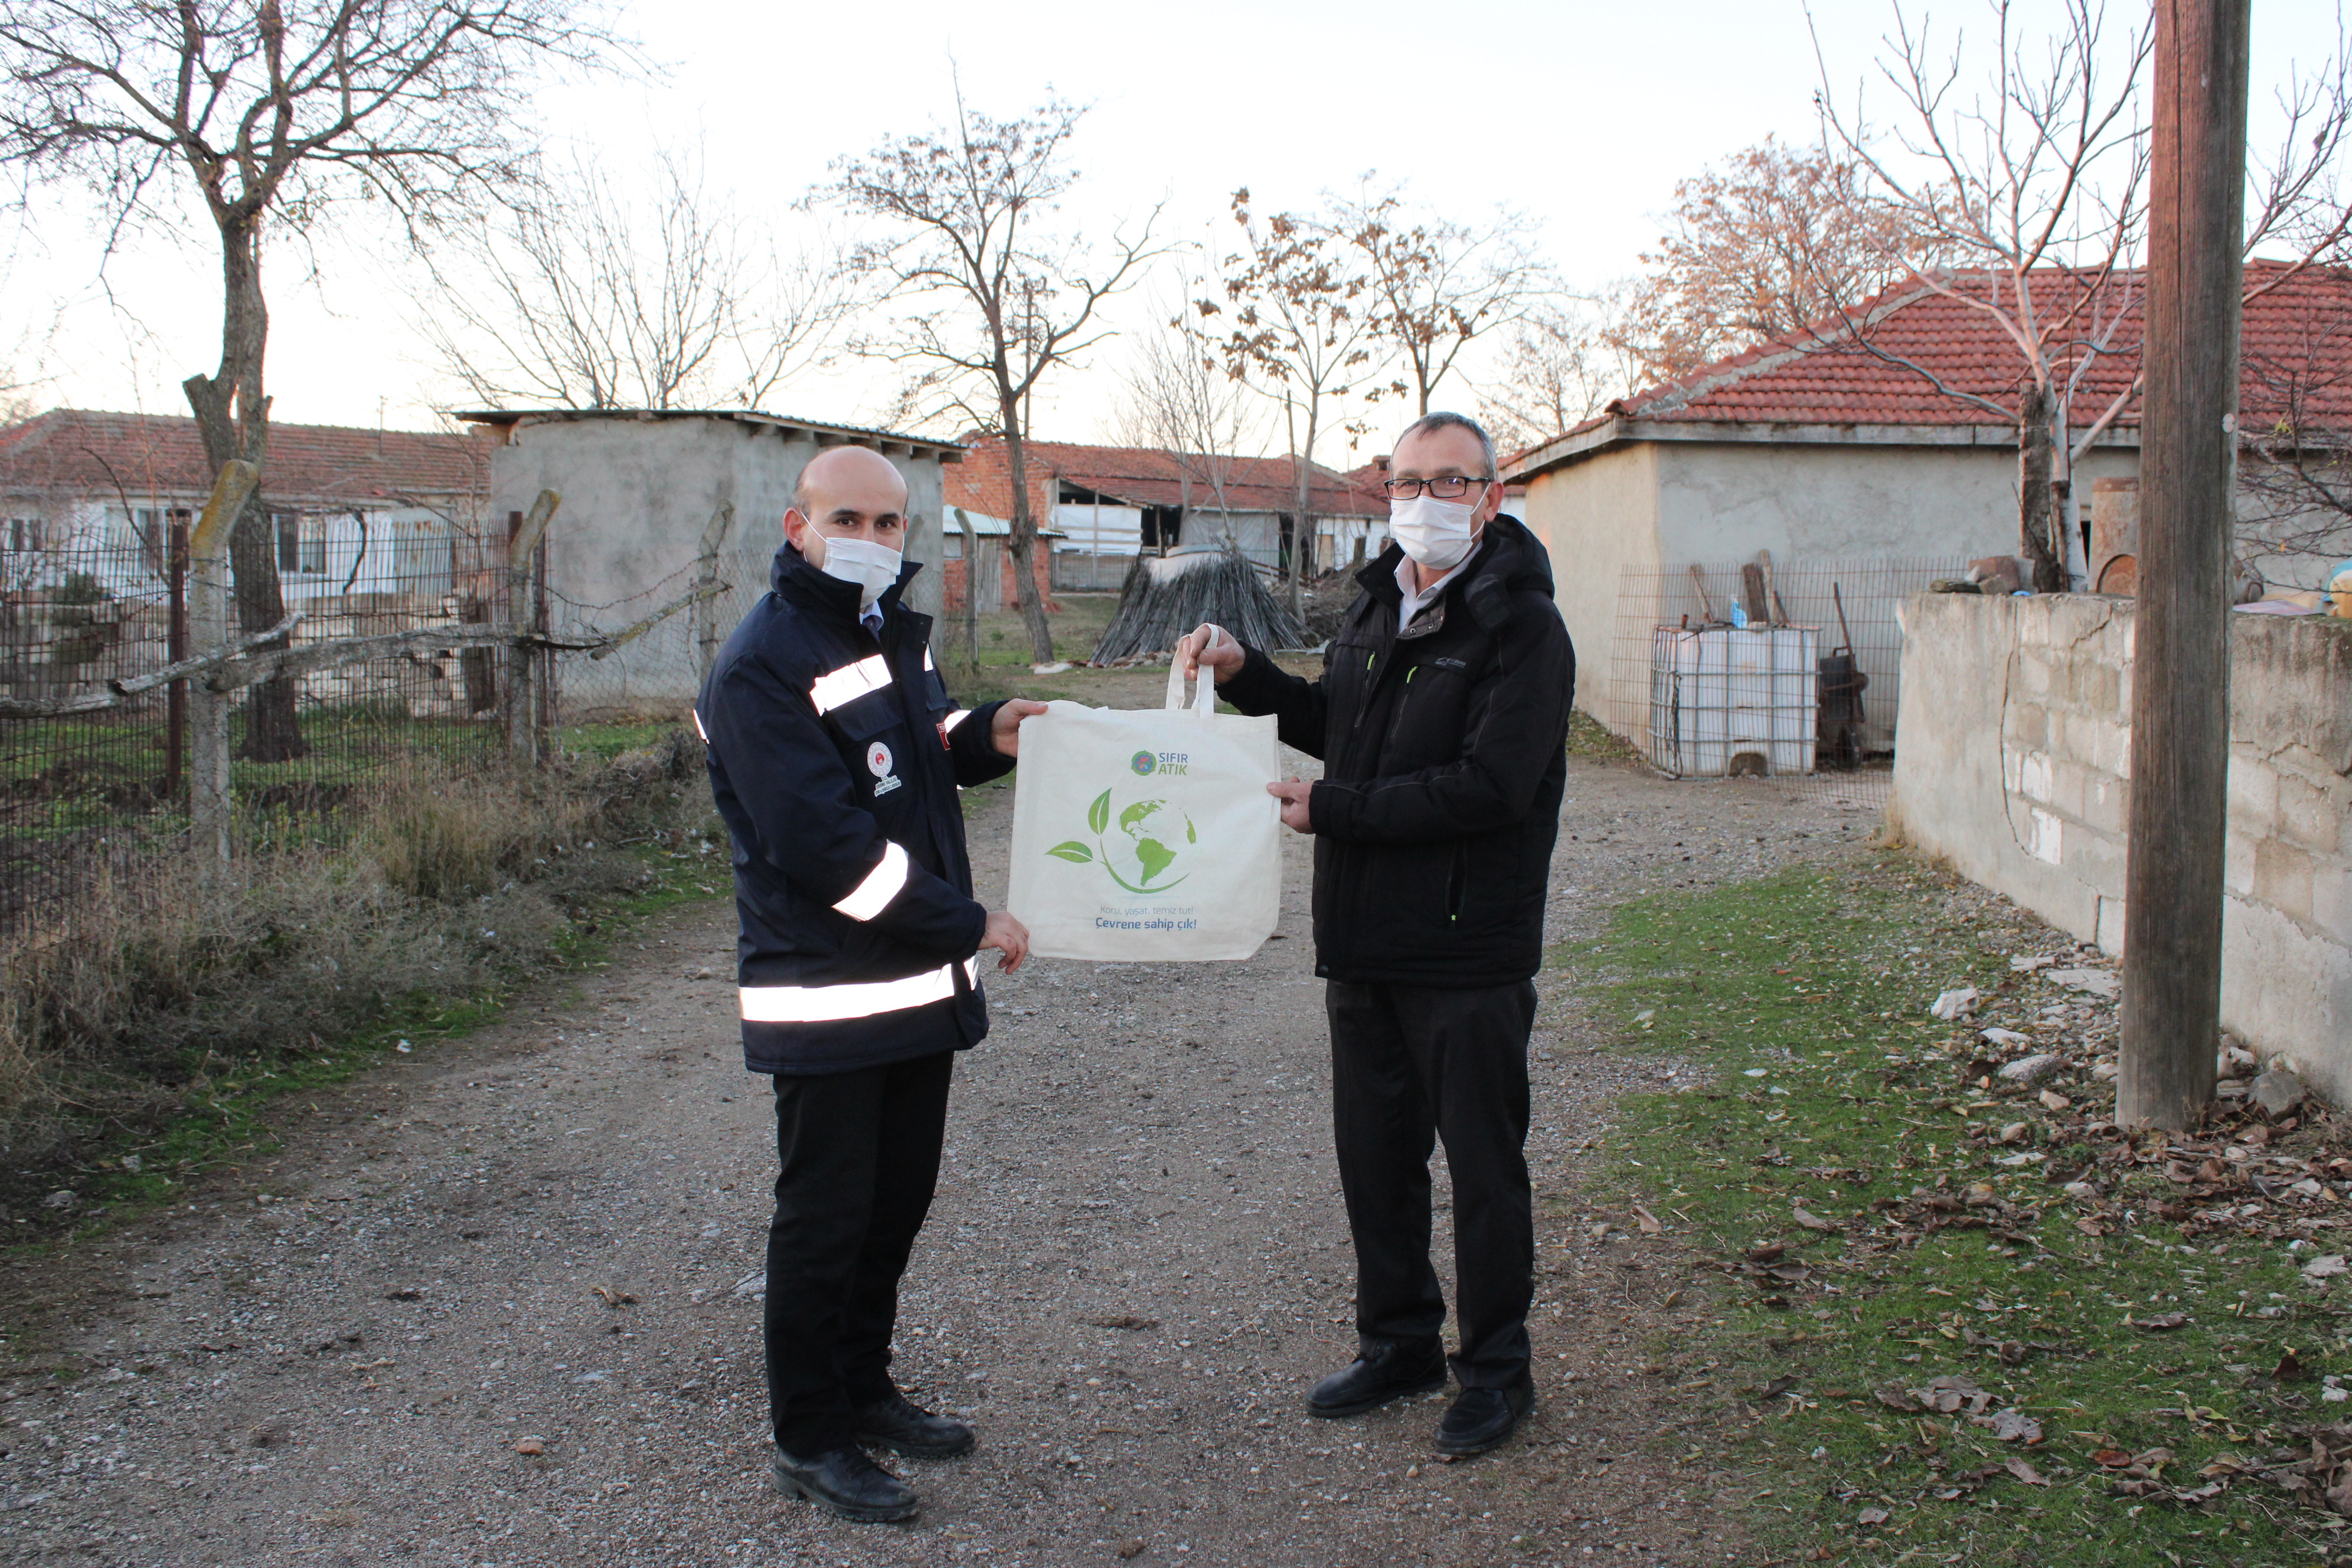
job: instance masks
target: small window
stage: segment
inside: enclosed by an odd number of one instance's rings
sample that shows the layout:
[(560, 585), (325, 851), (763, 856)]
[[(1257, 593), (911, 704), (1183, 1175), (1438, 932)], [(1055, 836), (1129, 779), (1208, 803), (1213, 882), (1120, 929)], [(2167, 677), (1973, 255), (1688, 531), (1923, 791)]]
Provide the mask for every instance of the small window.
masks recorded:
[(325, 573), (325, 518), (289, 512), (273, 513), (278, 546), (278, 564), (281, 574), (319, 575)]
[(15, 553), (30, 553), (41, 552), (45, 546), (45, 521), (38, 518), (19, 518), (7, 519), (7, 548)]

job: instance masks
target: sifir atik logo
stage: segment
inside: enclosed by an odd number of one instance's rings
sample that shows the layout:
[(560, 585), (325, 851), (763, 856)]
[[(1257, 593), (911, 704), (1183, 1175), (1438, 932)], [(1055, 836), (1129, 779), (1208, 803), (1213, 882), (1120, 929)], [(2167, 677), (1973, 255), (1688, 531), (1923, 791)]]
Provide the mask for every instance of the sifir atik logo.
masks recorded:
[(1138, 751), (1129, 761), (1132, 771), (1139, 776), (1164, 775), (1183, 775), (1189, 772), (1189, 753), (1169, 752), (1156, 753), (1147, 751)]

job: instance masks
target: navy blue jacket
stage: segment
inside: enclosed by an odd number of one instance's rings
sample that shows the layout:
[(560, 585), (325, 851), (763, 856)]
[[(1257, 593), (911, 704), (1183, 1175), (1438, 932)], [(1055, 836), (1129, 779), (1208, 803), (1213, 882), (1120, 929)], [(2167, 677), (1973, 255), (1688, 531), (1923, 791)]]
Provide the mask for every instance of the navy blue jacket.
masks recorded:
[(739, 971), (746, 1068), (758, 1072), (818, 1075), (886, 1064), (977, 1044), (988, 1029), (976, 956), (987, 913), (974, 899), (957, 787), (982, 783), (1011, 770), (990, 739), (997, 703), (966, 713), (952, 709), (927, 647), (931, 620), (898, 602), (916, 563), (878, 601), (885, 613), (879, 639), (858, 621), (858, 588), (823, 574), (787, 543), (776, 555), (771, 588), (731, 635), (705, 683), (696, 710), (717, 805), (730, 830), (740, 922)]

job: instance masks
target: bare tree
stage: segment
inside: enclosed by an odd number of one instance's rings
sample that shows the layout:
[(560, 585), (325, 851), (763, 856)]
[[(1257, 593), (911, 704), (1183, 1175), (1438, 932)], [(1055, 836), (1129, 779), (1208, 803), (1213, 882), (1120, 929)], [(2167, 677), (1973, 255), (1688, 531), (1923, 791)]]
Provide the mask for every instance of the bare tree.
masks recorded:
[[(2007, 400), (1952, 385), (1925, 364), (1880, 345), (1854, 299), (1835, 301), (1848, 346), (1905, 366), (1946, 395), (2010, 423), (2019, 432), (2021, 542), (2045, 592), (2068, 584), (2070, 550), (2080, 543), (2074, 467), (2135, 400), (2148, 145), (2137, 99), (2152, 45), (2152, 23), (2110, 31), (2099, 0), (2066, 0), (2053, 36), (2030, 39), (2018, 26), (2011, 0), (1988, 0), (1994, 52), (1986, 82), (1973, 93), (1960, 88), (1966, 49), (1935, 46), (1925, 20), (1914, 30), (1898, 4), (1878, 72), (1901, 107), (1892, 138), (1870, 131), (1859, 93), (1843, 109), (1825, 86), (1818, 98), (1827, 143), (1868, 175), (1854, 190), (1855, 213), (1895, 212), (1906, 285), (1957, 302), (1990, 324), (2018, 358), (2018, 391)], [(2318, 71), (2294, 76), (2280, 92), (2284, 126), (2276, 155), (2251, 166), (2246, 246), (2289, 239), (2302, 250), (2294, 265), (2250, 286), (2271, 289), (2342, 244), (2348, 224), (2334, 173), (2352, 114), (2343, 44)], [(2127, 363), (2133, 371), (2117, 391), (2114, 371)]]
[(969, 109), (958, 87), (951, 126), (891, 141), (866, 156), (838, 162), (831, 198), (853, 214), (883, 220), (889, 232), (856, 248), (852, 264), (910, 308), (850, 346), (916, 368), (898, 412), (910, 423), (945, 416), (1003, 437), (1013, 496), (1012, 534), (1016, 598), (1039, 663), (1053, 658), (1052, 629), (1033, 585), (1037, 521), (1029, 494), (1025, 449), (1034, 392), (1047, 374), (1108, 334), (1096, 321), (1102, 302), (1122, 289), (1150, 256), (1157, 207), (1134, 234), (1118, 228), (1100, 252), (1048, 227), (1048, 216), (1076, 180), (1067, 146), (1084, 110), (1055, 100), (1017, 120), (997, 121)]
[(805, 364), (841, 314), (841, 258), (810, 252), (789, 258), (705, 188), (701, 156), (663, 149), (655, 153), (647, 198), (634, 199), (607, 167), (583, 154), (541, 171), (519, 196), (459, 230), (432, 270), (433, 290), (424, 304), (426, 331), (446, 372), (484, 403), (525, 402), (566, 408), (758, 407), (784, 376)]
[(1246, 388), (1222, 368), (1214, 345), (1178, 315), (1164, 332), (1141, 337), (1125, 375), (1118, 432), (1129, 445), (1163, 451), (1179, 468), (1181, 509), (1190, 516), (1195, 485), (1207, 491), (1219, 513), (1231, 513), (1231, 489), (1243, 462), (1256, 455), (1261, 446), (1250, 434), (1260, 420)]
[(1398, 188), (1374, 195), (1369, 174), (1358, 196), (1334, 202), (1329, 222), (1360, 255), (1371, 288), (1370, 310), (1378, 331), (1410, 378), (1419, 414), (1428, 414), (1433, 390), (1454, 368), (1461, 353), (1478, 336), (1512, 325), (1560, 291), (1559, 282), (1534, 252), (1535, 222), (1506, 209), (1475, 225), (1409, 210)]
[[(143, 0), (15, 0), (0, 16), (0, 157), (32, 179), (78, 181), (95, 190), (109, 217), (108, 252), (139, 224), (180, 227), (185, 196), (199, 198), (216, 232), (223, 267), (223, 341), (218, 370), (184, 383), (214, 473), (238, 458), (266, 468), (270, 412), (264, 382), (268, 316), (261, 275), (265, 237), (312, 233), (345, 204), (377, 202), (412, 234), (466, 207), (520, 171), (515, 125), (527, 68), (550, 56), (585, 61), (604, 54), (610, 38), (573, 16), (571, 0), (267, 0), (250, 5)], [(257, 493), (241, 514), (231, 544), (239, 627), (250, 634), (284, 618), (268, 506)], [(245, 756), (278, 762), (303, 752), (291, 679), (260, 683), (248, 699)]]
[(1832, 314), (1840, 302), (1865, 298), (1931, 259), (1916, 247), (1919, 228), (1901, 205), (1874, 199), (1857, 160), (1821, 152), (1800, 153), (1769, 138), (1676, 184), (1666, 233), (1641, 260), (1646, 269), (1606, 329), (1611, 345), (1637, 363), (1648, 382), (1671, 382), (1752, 344), (1793, 333)]
[(1555, 438), (1600, 414), (1611, 401), (1634, 391), (1636, 364), (1618, 345), (1613, 312), (1622, 302), (1612, 295), (1595, 300), (1538, 310), (1516, 325), (1498, 377), (1480, 394), (1480, 417), (1501, 451), (1520, 452)]
[[(1291, 609), (1299, 612), (1313, 540), (1311, 513), (1313, 458), (1328, 404), (1368, 390), (1360, 384), (1381, 370), (1381, 298), (1357, 251), (1330, 220), (1276, 213), (1261, 224), (1251, 211), (1249, 191), (1244, 187), (1232, 198), (1232, 213), (1246, 238), (1246, 248), (1225, 258), (1222, 300), (1197, 300), (1194, 311), (1206, 321), (1234, 307), (1233, 324), (1217, 346), (1229, 373), (1276, 401), (1284, 414), (1295, 470), (1294, 522), (1287, 585)], [(1368, 388), (1370, 397), (1405, 390), (1400, 382)]]

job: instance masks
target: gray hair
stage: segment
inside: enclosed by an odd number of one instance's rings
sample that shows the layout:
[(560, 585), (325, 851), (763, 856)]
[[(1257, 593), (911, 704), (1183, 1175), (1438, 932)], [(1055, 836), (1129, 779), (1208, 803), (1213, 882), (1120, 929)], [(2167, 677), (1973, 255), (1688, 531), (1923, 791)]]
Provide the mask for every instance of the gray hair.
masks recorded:
[(1439, 411), (1424, 415), (1404, 428), (1397, 437), (1397, 445), (1413, 435), (1445, 428), (1458, 428), (1467, 431), (1478, 443), (1484, 457), (1486, 479), (1492, 481), (1497, 477), (1497, 461), (1495, 444), (1486, 430), (1475, 421), (1462, 414), (1447, 411)]

